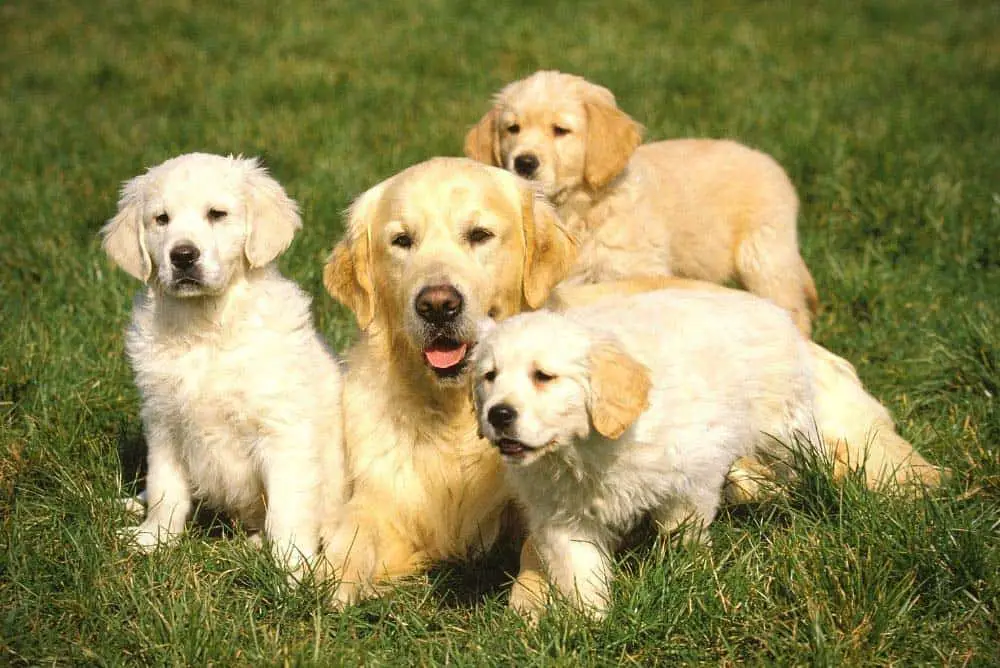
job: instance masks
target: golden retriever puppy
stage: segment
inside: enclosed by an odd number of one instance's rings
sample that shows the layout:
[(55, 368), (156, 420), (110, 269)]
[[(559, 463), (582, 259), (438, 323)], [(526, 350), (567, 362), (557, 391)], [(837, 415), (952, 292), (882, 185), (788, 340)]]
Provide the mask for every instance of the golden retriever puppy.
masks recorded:
[(335, 513), (344, 496), (339, 368), (312, 326), (309, 297), (279, 273), (274, 260), (287, 248), (301, 224), (296, 205), (255, 160), (194, 153), (172, 159), (125, 183), (116, 214), (102, 230), (104, 250), (119, 266), (146, 285), (136, 300), (125, 344), (142, 398), (142, 419), (148, 447), (147, 512), (144, 522), (123, 532), (138, 546), (147, 551), (179, 537), (195, 498), (244, 522), (249, 531), (263, 530), (275, 557), (296, 576), (318, 553), (320, 517)]
[(613, 93), (578, 76), (542, 70), (499, 91), (490, 111), (467, 134), (464, 153), (473, 159), (504, 168), (539, 183), (569, 229), (580, 241), (579, 257), (568, 280), (579, 282), (598, 282), (637, 276), (670, 274), (720, 283), (732, 279), (790, 311), (799, 329), (808, 336), (817, 300), (814, 282), (799, 252), (797, 236), (798, 201), (794, 187), (784, 171), (771, 157), (732, 141), (697, 139), (663, 141), (640, 146), (642, 128), (617, 106)]
[[(475, 395), (480, 428), (502, 454), (509, 481), (527, 518), (531, 537), (549, 582), (584, 611), (602, 615), (609, 599), (610, 557), (622, 535), (649, 514), (664, 533), (690, 521), (691, 536), (704, 538), (703, 529), (714, 519), (726, 473), (739, 456), (752, 455), (769, 464), (772, 471), (790, 475), (794, 449), (833, 455), (838, 442), (877, 443), (880, 450), (892, 451), (902, 439), (893, 430), (885, 409), (858, 385), (825, 372), (827, 353), (801, 336), (787, 313), (769, 302), (739, 291), (663, 290), (572, 309), (560, 314), (544, 311), (519, 315), (501, 323), (481, 340), (474, 357)], [(546, 599), (545, 580), (523, 571), (511, 595), (511, 606), (535, 618)]]
[(574, 257), (574, 246), (547, 203), (516, 175), (462, 158), (436, 158), (406, 169), (359, 196), (350, 209), (345, 237), (337, 244), (325, 269), (324, 282), (330, 294), (352, 310), (363, 332), (360, 341), (348, 352), (344, 391), (345, 447), (352, 494), (342, 514), (328, 517), (322, 532), (326, 560), (339, 582), (332, 601), (341, 605), (373, 593), (377, 581), (419, 573), (433, 561), (464, 558), (488, 548), (496, 538), (510, 500), (497, 451), (479, 436), (472, 404), (467, 361), (478, 340), (478, 323), (486, 318), (499, 319), (542, 304), (553, 285), (565, 275)]

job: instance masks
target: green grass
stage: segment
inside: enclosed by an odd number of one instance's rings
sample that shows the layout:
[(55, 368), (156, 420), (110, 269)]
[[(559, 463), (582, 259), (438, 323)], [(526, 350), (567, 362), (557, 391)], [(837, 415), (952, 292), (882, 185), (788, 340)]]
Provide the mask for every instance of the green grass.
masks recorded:
[[(0, 498), (0, 664), (386, 664), (606, 665), (620, 663), (876, 665), (994, 665), (1000, 660), (1000, 344), (1000, 6), (988, 1), (665, 3), (658, 0), (524, 2), (384, 1), (371, 10), (349, 3), (35, 2), (0, 3)], [(894, 410), (904, 434), (929, 456), (955, 470), (950, 485), (929, 497), (906, 502), (870, 494), (854, 481), (834, 486), (820, 470), (810, 470), (783, 501), (722, 513), (709, 551), (662, 549), (648, 536), (621, 557), (612, 613), (603, 624), (589, 624), (559, 608), (534, 631), (505, 610), (504, 572), (516, 566), (511, 549), (499, 549), (483, 564), (442, 566), (426, 581), (401, 587), (395, 596), (340, 613), (324, 611), (316, 587), (287, 591), (267, 560), (216, 523), (197, 529), (176, 548), (146, 557), (128, 553), (114, 535), (128, 520), (116, 505), (120, 465), (136, 452), (138, 401), (123, 354), (122, 333), (136, 284), (102, 257), (95, 232), (113, 212), (120, 182), (175, 154), (195, 150), (261, 155), (303, 209), (306, 225), (281, 266), (315, 296), (316, 321), (338, 349), (357, 336), (350, 317), (321, 291), (320, 264), (343, 228), (340, 213), (354, 195), (401, 168), (435, 154), (454, 154), (498, 87), (543, 66), (582, 74), (610, 87), (652, 138), (695, 135), (735, 137), (775, 155), (791, 173), (804, 203), (800, 223), (803, 249), (822, 296), (816, 339), (854, 362), (868, 386)]]

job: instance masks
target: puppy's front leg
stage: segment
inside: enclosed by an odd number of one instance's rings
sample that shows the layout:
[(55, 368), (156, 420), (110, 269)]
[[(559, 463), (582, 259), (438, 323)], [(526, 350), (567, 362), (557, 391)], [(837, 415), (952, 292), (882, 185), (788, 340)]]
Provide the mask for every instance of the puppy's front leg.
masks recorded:
[(549, 583), (544, 572), (544, 565), (531, 537), (528, 536), (521, 548), (519, 572), (513, 584), (510, 595), (509, 606), (532, 623), (536, 623), (546, 605), (549, 594)]
[(317, 555), (319, 539), (319, 517), (321, 502), (321, 467), (315, 456), (316, 448), (308, 446), (313, 435), (307, 432), (268, 439), (260, 448), (269, 453), (263, 465), (267, 503), (265, 530), (275, 561), (287, 570), (293, 579), (300, 580)]
[(182, 534), (187, 517), (191, 509), (191, 489), (183, 466), (180, 461), (174, 439), (168, 428), (154, 420), (149, 419), (146, 426), (148, 472), (146, 482), (147, 511), (145, 520), (139, 526), (124, 528), (119, 534), (147, 553), (162, 545), (175, 541)]
[(607, 549), (597, 539), (584, 535), (555, 530), (542, 533), (537, 537), (539, 554), (546, 565), (550, 580), (563, 595), (582, 611), (596, 619), (603, 619), (610, 602), (610, 587), (611, 569)]

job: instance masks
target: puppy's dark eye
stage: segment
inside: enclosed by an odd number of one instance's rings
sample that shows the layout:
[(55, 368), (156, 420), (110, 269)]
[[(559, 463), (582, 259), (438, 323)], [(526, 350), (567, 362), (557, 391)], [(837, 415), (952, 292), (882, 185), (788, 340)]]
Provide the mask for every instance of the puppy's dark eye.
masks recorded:
[(553, 128), (553, 134), (557, 137), (565, 136), (571, 132), (570, 129), (562, 126), (554, 125)]
[(210, 221), (215, 222), (223, 219), (227, 217), (228, 211), (212, 208), (208, 210), (207, 216)]
[(409, 249), (413, 244), (413, 238), (407, 233), (403, 232), (396, 235), (392, 238), (391, 243), (393, 246), (404, 249)]
[(556, 376), (545, 372), (541, 370), (536, 369), (533, 374), (533, 381), (538, 384), (544, 384), (548, 383), (556, 378)]
[(169, 215), (166, 213), (161, 213), (155, 217), (155, 220), (158, 225), (165, 225), (169, 223), (170, 219)]
[(507, 127), (507, 132), (510, 134), (518, 134), (521, 128), (519, 124), (513, 123)]
[(495, 236), (493, 232), (485, 228), (477, 227), (470, 230), (467, 235), (467, 238), (470, 244), (477, 245), (484, 243)]
[(484, 373), (482, 377), (484, 381), (489, 382), (493, 382), (495, 379), (497, 374), (496, 370), (491, 370), (485, 373)]

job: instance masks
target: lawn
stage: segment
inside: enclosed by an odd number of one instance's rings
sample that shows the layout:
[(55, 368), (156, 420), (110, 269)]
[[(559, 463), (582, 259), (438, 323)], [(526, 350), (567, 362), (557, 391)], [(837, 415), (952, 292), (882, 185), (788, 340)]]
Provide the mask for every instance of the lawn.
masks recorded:
[[(1000, 44), (1000, 4), (988, 1), (773, 2), (624, 0), (353, 2), (81, 2), (17, 0), (0, 4), (0, 503), (0, 664), (148, 664), (599, 665), (622, 664), (996, 665), (1000, 660)], [(356, 338), (354, 322), (321, 288), (321, 264), (342, 230), (342, 212), (352, 196), (426, 156), (459, 153), (464, 135), (502, 85), (542, 67), (580, 73), (611, 88), (652, 139), (686, 136), (732, 137), (773, 154), (788, 170), (803, 200), (799, 235), (823, 301), (815, 338), (854, 363), (871, 390), (891, 407), (906, 438), (955, 473), (947, 486), (923, 498), (901, 500), (867, 492), (854, 480), (834, 485), (820, 468), (810, 468), (781, 501), (724, 512), (712, 528), (713, 547), (694, 551), (659, 546), (647, 535), (620, 558), (612, 612), (603, 623), (587, 623), (559, 607), (534, 630), (506, 610), (506, 575), (517, 562), (503, 546), (482, 563), (446, 565), (388, 597), (339, 613), (325, 610), (317, 586), (288, 591), (267, 558), (239, 540), (239, 531), (209, 518), (177, 547), (148, 557), (129, 553), (114, 533), (129, 520), (115, 500), (141, 446), (137, 397), (123, 353), (122, 334), (137, 284), (102, 256), (96, 232), (113, 213), (120, 182), (175, 154), (193, 150), (261, 156), (302, 208), (306, 226), (280, 264), (314, 296), (317, 323), (338, 350)]]

